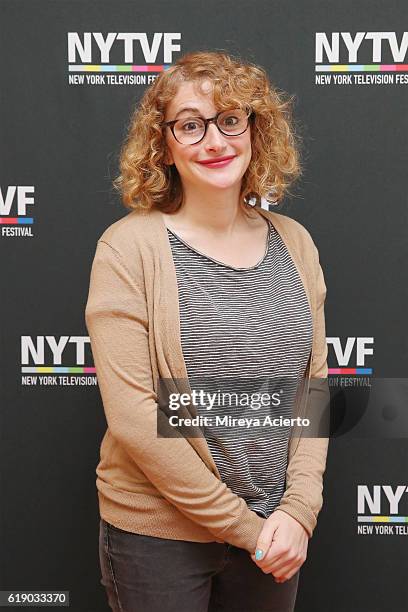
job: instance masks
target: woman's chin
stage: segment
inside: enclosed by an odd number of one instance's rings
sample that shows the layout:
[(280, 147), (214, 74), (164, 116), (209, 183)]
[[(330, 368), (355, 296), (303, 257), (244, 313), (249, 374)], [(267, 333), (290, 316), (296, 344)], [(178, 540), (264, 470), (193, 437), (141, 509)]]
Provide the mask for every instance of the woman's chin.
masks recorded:
[(241, 183), (241, 179), (236, 180), (226, 177), (224, 179), (221, 177), (214, 177), (214, 180), (204, 180), (200, 181), (203, 188), (214, 189), (218, 189), (222, 190), (234, 188)]

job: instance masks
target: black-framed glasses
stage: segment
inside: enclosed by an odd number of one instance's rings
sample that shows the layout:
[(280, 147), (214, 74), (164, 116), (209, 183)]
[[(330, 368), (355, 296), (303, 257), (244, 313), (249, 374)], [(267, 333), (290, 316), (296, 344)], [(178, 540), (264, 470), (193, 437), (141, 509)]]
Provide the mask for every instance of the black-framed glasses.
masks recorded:
[(165, 122), (162, 125), (170, 128), (176, 141), (184, 145), (190, 145), (198, 143), (205, 137), (209, 123), (214, 123), (222, 134), (226, 136), (236, 136), (240, 135), (246, 131), (248, 127), (250, 118), (255, 114), (251, 108), (243, 109), (237, 109), (220, 111), (214, 117), (205, 119), (202, 117), (197, 117), (189, 116), (174, 120)]

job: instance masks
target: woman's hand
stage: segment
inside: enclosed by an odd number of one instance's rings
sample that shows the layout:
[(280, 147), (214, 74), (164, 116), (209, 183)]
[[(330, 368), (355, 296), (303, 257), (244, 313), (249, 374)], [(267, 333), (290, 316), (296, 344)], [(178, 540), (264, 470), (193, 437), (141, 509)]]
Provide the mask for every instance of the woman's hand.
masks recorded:
[[(279, 510), (275, 510), (266, 521), (257, 541), (257, 545), (256, 554), (251, 554), (251, 558), (260, 568), (265, 573), (271, 573), (274, 575), (276, 582), (283, 582), (291, 578), (298, 570), (306, 559), (309, 536), (306, 530), (299, 522), (288, 514)], [(260, 551), (264, 554), (261, 556)]]

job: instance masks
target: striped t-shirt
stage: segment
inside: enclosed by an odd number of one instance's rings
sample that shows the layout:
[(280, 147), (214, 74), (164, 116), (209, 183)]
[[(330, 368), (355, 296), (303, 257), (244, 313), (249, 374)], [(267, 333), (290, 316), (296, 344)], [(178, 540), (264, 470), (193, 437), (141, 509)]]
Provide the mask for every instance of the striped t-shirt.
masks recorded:
[[(312, 341), (312, 322), (310, 309), (301, 279), (284, 243), (270, 220), (265, 219), (269, 226), (264, 255), (256, 265), (248, 268), (237, 268), (218, 261), (200, 252), (167, 227), (168, 235), (176, 271), (179, 297), (181, 342), (188, 376), (192, 389), (216, 390), (254, 393), (265, 389), (256, 379), (284, 380), (286, 405), (292, 401), (298, 382), (305, 372)], [(212, 428), (203, 432), (222, 479), (233, 492), (245, 499), (249, 507), (267, 518), (278, 505), (285, 489), (285, 479), (288, 455), (288, 435), (278, 437), (268, 428), (219, 427), (216, 434)], [(243, 410), (241, 405), (218, 414), (257, 416), (254, 411)]]

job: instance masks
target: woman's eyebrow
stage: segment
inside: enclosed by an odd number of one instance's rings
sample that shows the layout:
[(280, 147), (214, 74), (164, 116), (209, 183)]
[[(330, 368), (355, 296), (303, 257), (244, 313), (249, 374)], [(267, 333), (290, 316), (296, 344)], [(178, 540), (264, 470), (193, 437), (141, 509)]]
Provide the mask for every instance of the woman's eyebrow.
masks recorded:
[(191, 112), (200, 113), (202, 112), (198, 109), (194, 107), (185, 107), (181, 109), (180, 109), (175, 116), (176, 119), (181, 113), (182, 113), (186, 111)]

